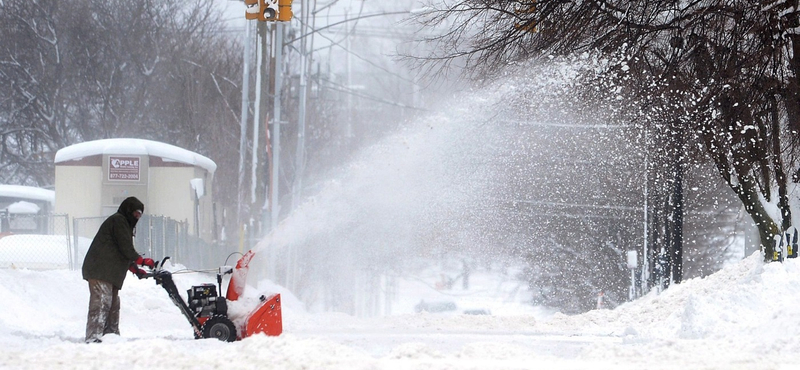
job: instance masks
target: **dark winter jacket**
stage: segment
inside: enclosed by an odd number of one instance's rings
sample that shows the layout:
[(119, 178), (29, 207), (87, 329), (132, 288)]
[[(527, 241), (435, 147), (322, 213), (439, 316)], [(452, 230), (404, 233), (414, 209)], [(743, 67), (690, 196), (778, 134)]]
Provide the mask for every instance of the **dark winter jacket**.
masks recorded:
[(137, 210), (144, 211), (144, 204), (135, 197), (129, 197), (122, 202), (117, 212), (107, 218), (102, 224), (92, 242), (83, 262), (82, 272), (84, 280), (95, 279), (112, 283), (117, 289), (121, 289), (130, 263), (135, 261), (139, 257), (139, 253), (134, 249), (133, 240), (133, 231), (138, 220), (132, 214)]

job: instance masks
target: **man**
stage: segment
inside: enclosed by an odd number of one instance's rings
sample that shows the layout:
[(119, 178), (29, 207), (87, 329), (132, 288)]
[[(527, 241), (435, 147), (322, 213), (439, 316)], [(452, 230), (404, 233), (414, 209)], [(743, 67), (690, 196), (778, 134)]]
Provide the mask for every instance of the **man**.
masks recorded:
[(122, 286), (128, 269), (140, 277), (145, 271), (140, 269), (136, 265), (154, 267), (154, 261), (149, 258), (144, 258), (134, 249), (133, 238), (135, 234), (135, 227), (144, 210), (144, 204), (135, 197), (128, 197), (120, 205), (117, 212), (107, 218), (102, 224), (92, 242), (84, 260), (82, 270), (83, 278), (89, 282), (90, 298), (85, 341), (89, 343), (99, 343), (103, 335), (111, 333), (119, 335), (119, 318), (120, 304), (118, 293)]

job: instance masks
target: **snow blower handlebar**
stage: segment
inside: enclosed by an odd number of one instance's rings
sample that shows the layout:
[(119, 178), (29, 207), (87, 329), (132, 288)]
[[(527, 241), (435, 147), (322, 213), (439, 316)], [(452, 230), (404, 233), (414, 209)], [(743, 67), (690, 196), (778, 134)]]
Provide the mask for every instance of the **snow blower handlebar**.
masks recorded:
[(217, 275), (217, 282), (219, 289), (220, 294), (222, 294), (223, 290), (222, 289), (222, 279), (223, 275), (230, 274), (234, 273), (233, 272), (233, 267), (231, 266), (221, 266), (218, 271), (216, 277)]
[(158, 261), (156, 261), (153, 269), (155, 270), (159, 269), (160, 266), (162, 270), (164, 265), (170, 258), (169, 256), (165, 256), (160, 262)]
[(159, 272), (164, 271), (163, 266), (165, 265), (166, 261), (170, 259), (168, 256), (163, 258), (160, 262), (156, 260), (153, 267), (150, 271), (146, 271), (146, 273), (138, 277), (141, 279), (149, 278), (151, 277), (155, 277)]

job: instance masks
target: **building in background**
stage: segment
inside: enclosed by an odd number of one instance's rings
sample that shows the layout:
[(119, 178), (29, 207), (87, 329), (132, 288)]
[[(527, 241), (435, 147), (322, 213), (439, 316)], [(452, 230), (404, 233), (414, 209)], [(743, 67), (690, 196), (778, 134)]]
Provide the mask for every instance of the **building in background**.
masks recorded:
[[(189, 233), (207, 241), (215, 240), (215, 223), (213, 211), (212, 182), (216, 165), (211, 159), (179, 147), (159, 142), (140, 139), (121, 138), (91, 141), (77, 144), (59, 150), (55, 157), (55, 213), (68, 214), (71, 219), (81, 218), (104, 217), (114, 213), (124, 198), (135, 196), (145, 204), (145, 215), (164, 216), (188, 224)], [(94, 235), (80, 235), (88, 238)]]

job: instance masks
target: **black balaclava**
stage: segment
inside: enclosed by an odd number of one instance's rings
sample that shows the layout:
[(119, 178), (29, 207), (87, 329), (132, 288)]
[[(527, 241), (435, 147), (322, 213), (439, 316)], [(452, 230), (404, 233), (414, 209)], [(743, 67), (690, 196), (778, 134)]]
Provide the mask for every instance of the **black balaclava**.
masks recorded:
[(135, 228), (138, 221), (133, 215), (134, 211), (139, 210), (144, 212), (144, 204), (139, 200), (135, 197), (128, 197), (121, 203), (119, 207), (117, 212), (120, 213), (125, 217), (132, 229)]

